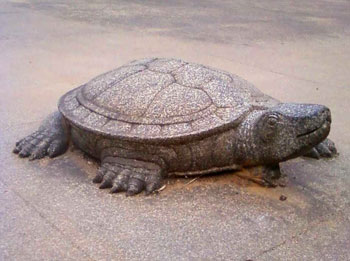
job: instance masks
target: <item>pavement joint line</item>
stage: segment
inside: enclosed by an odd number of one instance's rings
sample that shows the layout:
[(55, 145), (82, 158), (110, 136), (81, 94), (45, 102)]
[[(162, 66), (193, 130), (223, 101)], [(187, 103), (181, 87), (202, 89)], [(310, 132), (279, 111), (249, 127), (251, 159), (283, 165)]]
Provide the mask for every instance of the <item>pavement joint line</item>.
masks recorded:
[(276, 74), (289, 78), (301, 81), (309, 82), (311, 83), (320, 85), (325, 87), (330, 88), (330, 86), (329, 85), (308, 79), (303, 78), (281, 72), (276, 71), (258, 66), (247, 64), (240, 61), (227, 58), (217, 55), (208, 54), (209, 56), (225, 60), (243, 65), (249, 67), (254, 68), (259, 70), (268, 72)]
[(52, 222), (40, 211), (32, 204), (27, 200), (19, 193), (15, 190), (9, 186), (0, 178), (0, 182), (12, 192), (25, 203), (26, 207), (27, 206), (36, 212), (42, 220), (55, 230), (62, 236), (75, 248), (90, 260), (93, 261), (98, 261), (94, 259), (80, 247), (77, 243), (73, 241), (68, 237), (65, 234), (61, 229)]

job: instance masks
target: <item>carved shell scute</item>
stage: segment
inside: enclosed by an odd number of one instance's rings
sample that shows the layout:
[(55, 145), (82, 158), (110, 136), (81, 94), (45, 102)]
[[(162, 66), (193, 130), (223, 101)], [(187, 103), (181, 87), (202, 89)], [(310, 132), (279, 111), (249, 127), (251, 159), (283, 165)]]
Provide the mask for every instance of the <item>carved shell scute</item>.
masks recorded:
[(235, 75), (205, 66), (186, 62), (178, 59), (162, 58), (147, 58), (141, 60), (137, 60), (104, 74), (98, 76), (87, 83), (65, 94), (59, 101), (59, 109), (68, 121), (89, 131), (118, 138), (134, 140), (164, 142), (182, 139), (194, 138), (237, 126), (247, 114), (254, 109), (254, 106), (266, 106), (275, 102), (272, 98), (262, 93), (252, 85)]

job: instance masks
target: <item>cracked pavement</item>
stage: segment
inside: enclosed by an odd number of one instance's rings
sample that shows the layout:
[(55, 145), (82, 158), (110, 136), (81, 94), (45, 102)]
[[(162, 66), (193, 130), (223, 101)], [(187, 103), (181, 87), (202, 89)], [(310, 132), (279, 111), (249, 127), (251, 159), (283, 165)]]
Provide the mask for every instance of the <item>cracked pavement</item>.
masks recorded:
[[(344, 0), (334, 1), (270, 1), (255, 2), (249, 1), (147, 1), (100, 1), (96, 3), (80, 0), (71, 5), (62, 1), (7, 0), (0, 3), (0, 187), (0, 260), (256, 260), (350, 260), (350, 174), (350, 132), (349, 107), (350, 83), (350, 3)], [(336, 143), (340, 156), (330, 160), (295, 159), (282, 164), (282, 170), (288, 177), (288, 186), (271, 189), (261, 187), (232, 173), (202, 177), (195, 180), (174, 178), (166, 180), (166, 188), (158, 195), (128, 198), (99, 190), (92, 182), (98, 163), (74, 149), (57, 158), (30, 162), (11, 154), (15, 141), (36, 129), (45, 116), (56, 109), (60, 95), (98, 75), (134, 59), (151, 56), (174, 57), (215, 67), (237, 74), (251, 82), (264, 92), (282, 101), (324, 104), (331, 108), (333, 121), (330, 137)], [(288, 198), (283, 201), (279, 200), (281, 195)]]

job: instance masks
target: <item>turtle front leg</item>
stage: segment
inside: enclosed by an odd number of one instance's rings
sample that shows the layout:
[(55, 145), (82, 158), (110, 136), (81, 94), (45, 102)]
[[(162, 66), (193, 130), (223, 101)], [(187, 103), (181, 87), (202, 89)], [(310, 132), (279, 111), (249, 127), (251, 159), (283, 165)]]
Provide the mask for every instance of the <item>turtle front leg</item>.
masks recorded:
[(55, 112), (50, 115), (45, 119), (41, 125), (38, 130), (26, 137), (17, 142), (13, 151), (15, 153), (19, 155), (19, 157), (29, 157), (30, 160), (39, 159), (44, 157), (47, 155), (50, 157), (55, 157), (62, 154), (67, 150), (69, 142), (69, 128), (65, 122), (61, 113)]
[(146, 162), (132, 159), (128, 159), (116, 157), (107, 157), (104, 158), (95, 178), (93, 180), (94, 183), (101, 183), (99, 187), (100, 189), (111, 188), (110, 192), (113, 193), (121, 192), (125, 191), (127, 196), (135, 195), (144, 190), (148, 195), (160, 187), (161, 183), (161, 168), (157, 164), (150, 162)]
[(337, 150), (335, 146), (334, 142), (327, 138), (305, 154), (303, 156), (312, 158), (319, 159), (322, 157), (328, 158), (335, 157), (333, 156), (337, 155)]
[(274, 165), (268, 166), (258, 166), (246, 168), (242, 170), (238, 173), (238, 176), (249, 180), (262, 186), (267, 187), (285, 186), (286, 181), (285, 181), (284, 177), (281, 173), (280, 168), (278, 164)]

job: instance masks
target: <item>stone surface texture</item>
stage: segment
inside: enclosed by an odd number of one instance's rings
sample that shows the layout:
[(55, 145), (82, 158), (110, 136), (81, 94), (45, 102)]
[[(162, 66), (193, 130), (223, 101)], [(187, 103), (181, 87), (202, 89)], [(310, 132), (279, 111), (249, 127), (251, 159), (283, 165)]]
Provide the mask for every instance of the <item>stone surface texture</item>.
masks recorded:
[[(64, 95), (59, 103), (59, 109), (70, 121), (91, 131), (118, 137), (119, 136), (142, 139), (167, 139), (178, 137), (193, 136), (212, 131), (225, 125), (237, 126), (248, 113), (260, 102), (261, 109), (271, 107), (279, 102), (262, 93), (251, 84), (238, 76), (201, 65), (186, 62), (177, 59), (157, 58), (150, 58), (135, 61), (109, 72), (96, 77), (84, 85)], [(127, 124), (129, 128), (118, 128), (118, 126)]]
[[(349, 191), (350, 123), (348, 115), (349, 101), (350, 34), (349, 1), (344, 1), (262, 1), (258, 2), (246, 1), (223, 2), (213, 1), (152, 1), (147, 3), (134, 1), (96, 2), (78, 0), (72, 5), (59, 1), (39, 1), (14, 0), (0, 2), (0, 108), (0, 260), (225, 260), (349, 260), (350, 195)], [(245, 171), (197, 178), (166, 179), (166, 188), (152, 197), (138, 196), (131, 198), (98, 190), (91, 183), (98, 163), (76, 150), (52, 160), (45, 159), (33, 162), (23, 161), (10, 152), (16, 140), (34, 131), (45, 117), (56, 110), (58, 98), (76, 86), (82, 85), (95, 76), (133, 60), (149, 57), (178, 57), (186, 61), (206, 65), (235, 73), (250, 81), (264, 93), (286, 102), (322, 103), (332, 109), (332, 130), (329, 137), (338, 145), (339, 157), (330, 160), (296, 159), (281, 164), (282, 171), (290, 178), (285, 188), (265, 189), (239, 176), (245, 176)], [(284, 202), (280, 200), (281, 195), (288, 197)]]
[[(336, 156), (336, 149), (334, 143), (326, 138), (330, 132), (331, 122), (331, 114), (329, 109), (323, 105), (311, 104), (281, 103), (257, 90), (253, 85), (237, 76), (200, 65), (173, 59), (149, 58), (129, 63), (108, 73), (98, 76), (86, 84), (63, 95), (58, 105), (59, 112), (52, 113), (40, 126), (38, 130), (17, 142), (13, 152), (24, 158), (28, 156), (30, 160), (41, 159), (47, 155), (52, 158), (64, 154), (68, 148), (70, 141), (78, 148), (102, 162), (93, 181), (101, 184), (100, 189), (111, 188), (111, 192), (120, 192), (125, 191), (128, 196), (137, 194), (144, 190), (147, 194), (157, 191), (162, 185), (161, 178), (176, 175), (197, 175), (218, 173), (223, 171), (247, 168), (253, 173), (250, 179), (263, 185), (276, 187), (280, 181), (279, 163), (301, 156), (307, 155), (316, 158)], [(166, 73), (149, 70), (149, 66), (158, 61), (167, 70), (175, 64), (177, 68)], [(229, 109), (229, 117), (221, 118), (215, 112), (224, 109)], [(128, 123), (129, 129), (117, 127)], [(266, 100), (256, 107), (255, 102)], [(144, 69), (139, 72), (139, 65), (143, 65)], [(210, 92), (205, 91), (210, 85)], [(187, 87), (186, 82), (193, 84)]]

